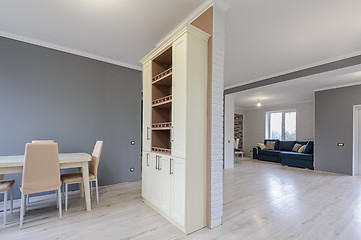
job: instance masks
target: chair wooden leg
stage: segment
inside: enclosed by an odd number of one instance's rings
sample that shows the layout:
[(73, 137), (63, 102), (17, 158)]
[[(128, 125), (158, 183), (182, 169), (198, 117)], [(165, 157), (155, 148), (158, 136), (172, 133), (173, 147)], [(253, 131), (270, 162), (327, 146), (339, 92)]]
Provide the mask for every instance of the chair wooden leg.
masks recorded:
[(68, 183), (65, 183), (65, 212), (67, 212), (68, 208)]
[(22, 192), (21, 194), (21, 205), (20, 220), (20, 228), (21, 230), (23, 226), (24, 210), (24, 206), (25, 206), (24, 202), (26, 201), (25, 198), (24, 194)]
[(98, 185), (98, 181), (96, 177), (95, 181), (96, 185), (96, 197), (97, 205), (99, 205), (99, 198)]
[(11, 211), (11, 215), (13, 212), (13, 201), (14, 189), (12, 186), (11, 190), (11, 194), (10, 197), (11, 203), (10, 207)]
[(59, 218), (62, 219), (62, 202), (61, 198), (62, 196), (61, 191), (61, 187), (60, 187), (57, 192), (58, 199), (57, 200), (59, 208)]
[(8, 191), (5, 191), (4, 194), (4, 213), (3, 211), (4, 217), (3, 217), (4, 219), (4, 226), (7, 222), (7, 205)]

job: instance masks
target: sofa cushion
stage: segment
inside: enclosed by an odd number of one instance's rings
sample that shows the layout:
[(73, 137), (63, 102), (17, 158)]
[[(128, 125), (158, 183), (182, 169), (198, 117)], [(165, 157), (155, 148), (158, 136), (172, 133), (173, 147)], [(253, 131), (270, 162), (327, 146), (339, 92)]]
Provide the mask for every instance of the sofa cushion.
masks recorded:
[(302, 146), (302, 145), (297, 143), (293, 146), (292, 151), (294, 152), (298, 152), (298, 151)]
[(275, 145), (275, 149), (278, 149), (278, 147), (280, 140), (276, 139), (266, 139), (265, 138), (264, 143), (266, 146), (268, 141), (276, 142)]
[(306, 147), (306, 145), (302, 145), (302, 147), (300, 147), (298, 151), (299, 153), (303, 153)]
[(281, 159), (284, 158), (294, 159), (303, 160), (312, 161), (313, 159), (313, 154), (309, 154), (294, 152), (281, 152), (280, 155)]
[(274, 141), (267, 141), (266, 145), (266, 149), (269, 150), (275, 150), (275, 146), (276, 142)]
[(264, 149), (264, 150), (259, 149), (258, 154), (261, 155), (268, 155), (277, 156), (279, 155), (281, 151), (273, 150)]
[(292, 149), (294, 145), (297, 142), (293, 141), (279, 141), (277, 150), (290, 151), (292, 151)]
[(313, 152), (313, 142), (311, 141), (309, 142), (308, 142), (304, 151), (304, 153), (308, 154), (312, 154)]
[(266, 146), (262, 143), (257, 143), (257, 145), (259, 148), (263, 150), (264, 149), (266, 149)]
[(305, 145), (310, 141), (296, 141), (296, 143), (303, 145)]

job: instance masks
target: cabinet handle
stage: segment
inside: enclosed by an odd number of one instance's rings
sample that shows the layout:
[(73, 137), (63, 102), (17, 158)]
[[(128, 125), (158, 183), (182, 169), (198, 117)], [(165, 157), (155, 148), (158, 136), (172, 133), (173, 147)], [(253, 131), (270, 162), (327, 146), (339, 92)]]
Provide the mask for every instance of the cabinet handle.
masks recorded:
[(146, 162), (147, 164), (148, 167), (150, 165), (149, 161), (149, 157), (150, 155), (151, 154), (147, 153), (146, 161), (148, 162)]
[(146, 131), (147, 140), (150, 140), (149, 135), (149, 133), (150, 127), (147, 127), (147, 133)]
[(161, 168), (161, 161), (160, 160), (161, 156), (158, 156), (158, 169), (160, 172)]
[(170, 165), (169, 174), (172, 175), (172, 158), (170, 158)]
[(173, 175), (174, 173), (174, 159), (170, 159), (170, 175)]
[(158, 170), (158, 156), (156, 154), (156, 158), (155, 169)]
[(174, 142), (174, 128), (172, 125), (171, 130), (171, 142)]

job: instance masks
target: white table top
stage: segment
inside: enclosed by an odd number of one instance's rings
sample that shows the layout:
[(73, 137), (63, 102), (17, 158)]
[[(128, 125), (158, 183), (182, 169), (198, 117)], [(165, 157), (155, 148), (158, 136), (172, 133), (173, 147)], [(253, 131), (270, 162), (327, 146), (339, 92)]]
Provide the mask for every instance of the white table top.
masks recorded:
[[(87, 162), (91, 160), (91, 155), (90, 155), (86, 153), (62, 153), (60, 154), (59, 155), (59, 163), (61, 164), (65, 163), (82, 162)], [(24, 164), (24, 155), (17, 155), (15, 156), (0, 156), (0, 168), (3, 167), (22, 167)]]

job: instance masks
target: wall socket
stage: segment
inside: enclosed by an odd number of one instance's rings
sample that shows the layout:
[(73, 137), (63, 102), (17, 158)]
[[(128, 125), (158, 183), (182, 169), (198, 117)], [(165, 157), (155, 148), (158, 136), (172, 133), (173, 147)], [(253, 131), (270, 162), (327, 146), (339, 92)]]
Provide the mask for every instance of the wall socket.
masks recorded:
[(134, 172), (134, 168), (130, 168), (130, 172)]

